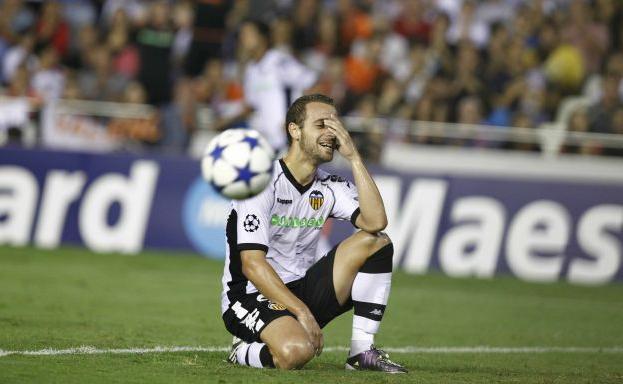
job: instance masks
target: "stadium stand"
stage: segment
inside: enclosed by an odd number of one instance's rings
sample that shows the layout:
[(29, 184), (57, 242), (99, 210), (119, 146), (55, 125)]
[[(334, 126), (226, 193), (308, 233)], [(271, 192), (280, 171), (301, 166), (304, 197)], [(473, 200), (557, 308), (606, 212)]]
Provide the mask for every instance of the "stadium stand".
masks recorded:
[[(622, 156), (623, 150), (623, 53), (623, 3), (615, 1), (429, 0), (343, 0), (173, 1), (115, 0), (33, 1), (7, 0), (0, 2), (0, 139), (5, 145), (55, 146), (75, 141), (46, 140), (58, 130), (81, 137), (75, 143), (91, 142), (93, 149), (156, 151), (186, 153), (200, 147), (219, 119), (238, 113), (244, 96), (242, 82), (245, 60), (237, 46), (237, 33), (242, 22), (250, 17), (270, 23), (274, 46), (291, 53), (320, 74), (317, 89), (335, 98), (341, 111), (360, 122), (350, 124), (370, 161), (379, 161), (385, 140), (434, 145)], [(114, 108), (70, 101), (115, 102)], [(114, 111), (113, 116), (91, 111)]]

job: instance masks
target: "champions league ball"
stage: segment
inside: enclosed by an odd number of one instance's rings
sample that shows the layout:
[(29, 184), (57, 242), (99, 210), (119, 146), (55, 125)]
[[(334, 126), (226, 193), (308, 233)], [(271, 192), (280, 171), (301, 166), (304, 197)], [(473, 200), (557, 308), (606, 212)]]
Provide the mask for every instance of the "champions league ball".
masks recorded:
[(208, 182), (223, 196), (230, 199), (245, 199), (256, 195), (263, 191), (271, 179), (275, 154), (270, 144), (257, 131), (249, 129), (230, 129), (223, 132), (211, 140), (204, 153), (201, 163), (203, 177)]

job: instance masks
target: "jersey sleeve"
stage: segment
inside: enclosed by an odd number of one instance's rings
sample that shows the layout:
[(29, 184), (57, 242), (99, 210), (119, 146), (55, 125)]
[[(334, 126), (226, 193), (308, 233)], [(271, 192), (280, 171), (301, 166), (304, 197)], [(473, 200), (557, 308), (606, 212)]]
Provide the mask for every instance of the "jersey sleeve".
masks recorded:
[(289, 55), (284, 54), (277, 60), (277, 66), (279, 75), (282, 82), (285, 86), (301, 90), (307, 89), (313, 86), (317, 80), (317, 74), (312, 70), (308, 68), (293, 57)]
[(332, 181), (330, 185), (335, 195), (335, 203), (329, 216), (342, 220), (349, 220), (355, 227), (355, 222), (359, 214), (358, 192), (354, 183), (337, 176), (331, 176)]
[(272, 188), (269, 187), (256, 196), (248, 199), (236, 201), (232, 204), (237, 213), (236, 236), (238, 250), (261, 250), (267, 253), (269, 242), (269, 217), (273, 202), (273, 197)]

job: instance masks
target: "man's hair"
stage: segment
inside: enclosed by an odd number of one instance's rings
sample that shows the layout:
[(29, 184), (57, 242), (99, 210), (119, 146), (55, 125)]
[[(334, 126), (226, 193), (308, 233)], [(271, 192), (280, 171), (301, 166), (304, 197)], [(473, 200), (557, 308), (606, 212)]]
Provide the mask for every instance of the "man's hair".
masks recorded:
[(292, 142), (292, 137), (289, 132), (288, 127), (290, 123), (294, 123), (302, 128), (304, 122), (306, 118), (306, 105), (313, 102), (323, 103), (335, 107), (334, 99), (322, 94), (311, 94), (302, 96), (297, 99), (292, 103), (287, 112), (285, 126), (288, 142), (290, 145)]
[(267, 45), (270, 45), (271, 39), (271, 30), (269, 25), (263, 21), (258, 19), (249, 18), (249, 19), (244, 20), (244, 24), (248, 24), (253, 25), (256, 30), (262, 38), (266, 41)]

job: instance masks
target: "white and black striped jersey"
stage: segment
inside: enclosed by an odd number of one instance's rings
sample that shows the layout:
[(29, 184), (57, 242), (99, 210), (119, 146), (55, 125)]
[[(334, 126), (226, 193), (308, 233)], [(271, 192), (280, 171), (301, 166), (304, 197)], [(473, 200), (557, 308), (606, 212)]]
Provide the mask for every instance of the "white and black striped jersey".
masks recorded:
[(266, 252), (266, 259), (285, 283), (300, 279), (317, 260), (316, 250), (322, 226), (330, 217), (342, 220), (349, 220), (354, 224), (359, 212), (358, 194), (354, 184), (343, 178), (318, 169), (312, 182), (305, 186), (298, 183), (282, 160), (275, 161), (272, 181), (264, 191), (253, 198), (232, 202), (232, 209), (227, 222), (226, 230), (227, 244), (225, 266), (222, 281), (222, 313), (226, 310), (233, 298), (242, 294), (256, 291), (254, 285), (246, 279), (242, 272), (240, 250), (262, 250)]

